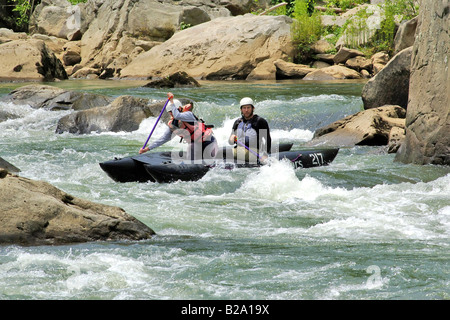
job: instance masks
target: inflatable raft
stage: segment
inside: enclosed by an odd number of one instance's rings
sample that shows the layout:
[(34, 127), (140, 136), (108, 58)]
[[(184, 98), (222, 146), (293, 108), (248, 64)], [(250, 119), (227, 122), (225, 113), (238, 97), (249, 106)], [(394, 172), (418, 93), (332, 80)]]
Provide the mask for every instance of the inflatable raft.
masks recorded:
[[(171, 151), (163, 152), (150, 152), (139, 155), (122, 158), (118, 158), (108, 161), (100, 163), (100, 167), (106, 172), (109, 177), (118, 182), (145, 182), (149, 181), (163, 183), (168, 183), (180, 180), (183, 181), (195, 181), (200, 179), (211, 169), (219, 166), (222, 168), (229, 169), (247, 167), (257, 167), (263, 165), (262, 163), (245, 163), (234, 160), (232, 156), (233, 152), (233, 147), (224, 147), (215, 159), (208, 160), (203, 163), (192, 163), (189, 161), (174, 161), (174, 155)], [(278, 152), (271, 154), (271, 157), (275, 157), (280, 160), (284, 159), (288, 159), (295, 168), (307, 168), (327, 165), (333, 161), (340, 148), (329, 148), (291, 151), (292, 143), (279, 144)], [(177, 156), (183, 156), (181, 151)]]

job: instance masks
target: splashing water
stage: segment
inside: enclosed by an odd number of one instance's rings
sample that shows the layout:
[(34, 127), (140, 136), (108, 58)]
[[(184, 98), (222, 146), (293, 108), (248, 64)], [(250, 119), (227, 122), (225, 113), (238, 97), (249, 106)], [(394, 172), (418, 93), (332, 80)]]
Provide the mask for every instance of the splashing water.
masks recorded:
[[(49, 247), (0, 246), (0, 299), (312, 299), (449, 299), (450, 171), (447, 167), (406, 165), (395, 163), (392, 156), (375, 147), (342, 148), (330, 166), (295, 170), (288, 161), (272, 161), (268, 166), (228, 170), (217, 168), (210, 170), (200, 181), (166, 184), (150, 183), (115, 183), (98, 166), (98, 162), (135, 154), (141, 148), (156, 120), (152, 118), (144, 120), (137, 131), (92, 133), (87, 135), (54, 134), (58, 119), (72, 112), (40, 110), (0, 102), (0, 156), (21, 169), (20, 176), (47, 181), (71, 194), (88, 200), (121, 207), (156, 231), (157, 237), (141, 242), (94, 243)], [(192, 97), (196, 102), (195, 112), (213, 126), (219, 144), (226, 145), (233, 121), (239, 116), (238, 100), (244, 96), (252, 96), (256, 102), (257, 113), (269, 120), (273, 140), (283, 142), (293, 142), (295, 150), (311, 139), (315, 129), (361, 110), (360, 85), (353, 83), (314, 83), (298, 81), (281, 83), (207, 83), (201, 88), (175, 89), (175, 97)], [(156, 100), (165, 99), (165, 93), (157, 90), (89, 82), (85, 89), (114, 96), (129, 94)], [(160, 150), (186, 147), (175, 139)], [(164, 127), (162, 123), (157, 126), (152, 139), (160, 136)], [(75, 86), (74, 82), (60, 82), (60, 86)]]

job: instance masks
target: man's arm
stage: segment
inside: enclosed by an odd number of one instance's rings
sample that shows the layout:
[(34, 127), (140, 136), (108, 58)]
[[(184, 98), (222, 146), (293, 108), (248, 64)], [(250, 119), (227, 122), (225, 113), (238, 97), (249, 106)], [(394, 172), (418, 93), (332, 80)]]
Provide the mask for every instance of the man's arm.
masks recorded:
[(196, 122), (197, 120), (191, 111), (181, 112), (176, 108), (174, 104), (171, 105), (172, 108), (172, 112), (174, 119), (181, 121), (190, 122)]
[(150, 145), (145, 148), (140, 150), (139, 153), (141, 154), (158, 147), (164, 144), (172, 139), (172, 131), (167, 127), (165, 132), (164, 133), (160, 138), (155, 141)]
[(230, 136), (228, 141), (230, 145), (233, 145), (235, 142), (237, 138), (236, 132), (239, 121), (239, 119), (238, 119), (234, 122)]

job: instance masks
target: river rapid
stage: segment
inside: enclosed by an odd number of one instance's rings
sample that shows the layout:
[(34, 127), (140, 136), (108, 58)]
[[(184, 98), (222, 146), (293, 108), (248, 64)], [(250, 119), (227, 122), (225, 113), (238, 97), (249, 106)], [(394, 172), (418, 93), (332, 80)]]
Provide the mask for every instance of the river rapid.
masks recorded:
[[(387, 154), (386, 147), (364, 147), (341, 148), (335, 160), (328, 166), (295, 170), (283, 161), (259, 168), (226, 170), (215, 168), (199, 181), (165, 184), (151, 183), (116, 183), (99, 168), (99, 162), (137, 154), (155, 123), (156, 118), (145, 119), (135, 132), (109, 132), (80, 135), (55, 133), (57, 120), (72, 111), (51, 111), (0, 103), (0, 111), (10, 114), (7, 120), (0, 122), (0, 156), (21, 169), (20, 175), (31, 179), (44, 180), (77, 197), (122, 208), (154, 230), (157, 235), (150, 240), (138, 241), (99, 242), (59, 246), (0, 246), (0, 300), (26, 299), (73, 300), (85, 299), (226, 300), (281, 300), (450, 299), (450, 167), (421, 165), (395, 163), (393, 154)], [(201, 82), (201, 88), (172, 89), (176, 97), (188, 97), (196, 102), (195, 113), (213, 126), (220, 145), (225, 145), (233, 122), (239, 115), (239, 99), (250, 95), (256, 102), (256, 113), (269, 120), (273, 141), (294, 143), (293, 149), (299, 149), (312, 138), (315, 129), (362, 110), (361, 91), (364, 83), (356, 81), (308, 82), (299, 80), (271, 82)], [(140, 87), (146, 82), (69, 80), (49, 84), (67, 89), (105, 94), (111, 96), (130, 95), (161, 101), (167, 99), (167, 91)], [(0, 97), (23, 84), (0, 84)], [(159, 149), (166, 150), (186, 147), (175, 139)], [(152, 140), (161, 134), (164, 124), (158, 124)]]

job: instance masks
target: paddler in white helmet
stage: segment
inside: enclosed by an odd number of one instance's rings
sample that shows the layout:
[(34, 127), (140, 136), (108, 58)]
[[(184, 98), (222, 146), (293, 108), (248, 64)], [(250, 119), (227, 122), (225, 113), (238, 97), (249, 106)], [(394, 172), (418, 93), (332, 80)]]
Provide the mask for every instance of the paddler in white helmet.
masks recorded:
[(241, 117), (236, 120), (233, 125), (231, 134), (229, 138), (229, 144), (236, 144), (236, 148), (234, 150), (234, 155), (237, 160), (253, 163), (258, 163), (259, 160), (264, 160), (267, 158), (267, 154), (271, 152), (271, 139), (269, 126), (267, 121), (263, 118), (254, 113), (255, 108), (253, 100), (249, 97), (245, 97), (240, 100)]

